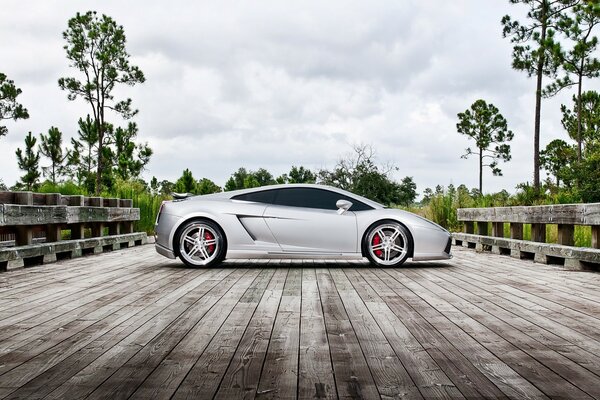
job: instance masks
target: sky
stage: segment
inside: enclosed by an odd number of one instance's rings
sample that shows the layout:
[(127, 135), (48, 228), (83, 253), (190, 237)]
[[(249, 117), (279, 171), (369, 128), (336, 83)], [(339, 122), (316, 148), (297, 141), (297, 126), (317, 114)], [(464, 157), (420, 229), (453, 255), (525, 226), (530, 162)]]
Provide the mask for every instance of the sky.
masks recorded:
[[(289, 171), (292, 165), (314, 169), (331, 168), (357, 144), (371, 144), (380, 163), (397, 165), (393, 178), (413, 177), (419, 192), (439, 184), (478, 186), (478, 160), (460, 158), (472, 143), (456, 131), (457, 115), (480, 98), (497, 105), (514, 133), (511, 162), (500, 165), (505, 176), (495, 178), (488, 169), (483, 177), (484, 191), (514, 190), (518, 183), (532, 180), (534, 79), (511, 68), (511, 43), (501, 35), (500, 19), (507, 13), (521, 17), (526, 10), (505, 0), (486, 0), (294, 1), (158, 1), (2, 0), (0, 19), (0, 69), (24, 91), (18, 99), (29, 111), (30, 119), (7, 123), (9, 134), (0, 139), (0, 179), (12, 186), (20, 176), (14, 152), (29, 131), (38, 134), (55, 125), (63, 132), (66, 142), (77, 133), (77, 120), (91, 112), (84, 100), (69, 101), (56, 82), (60, 77), (79, 76), (66, 59), (62, 34), (70, 17), (91, 10), (106, 14), (124, 27), (132, 63), (146, 74), (145, 84), (119, 89), (120, 98), (130, 97), (140, 113), (133, 119), (139, 126), (139, 141), (147, 142), (155, 152), (143, 176), (175, 181), (188, 167), (197, 179), (207, 177), (221, 186), (238, 167), (265, 168), (276, 176)], [(567, 139), (560, 122), (560, 103), (571, 103), (572, 92), (564, 92), (542, 104), (542, 146), (556, 138)], [(127, 122), (113, 115), (111, 122), (125, 126)]]

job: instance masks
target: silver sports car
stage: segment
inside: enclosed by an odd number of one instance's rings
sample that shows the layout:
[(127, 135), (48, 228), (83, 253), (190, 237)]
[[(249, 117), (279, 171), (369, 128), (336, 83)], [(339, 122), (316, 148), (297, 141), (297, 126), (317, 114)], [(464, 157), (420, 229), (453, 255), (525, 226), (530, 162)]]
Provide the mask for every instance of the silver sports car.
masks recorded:
[(450, 258), (451, 237), (448, 231), (426, 219), (405, 211), (387, 208), (366, 198), (330, 186), (307, 184), (285, 184), (176, 199), (162, 204), (156, 220), (156, 251), (169, 258), (179, 257), (188, 266), (212, 266), (227, 258), (314, 258), (359, 259), (366, 257), (376, 266), (400, 266), (409, 256), (414, 260), (437, 260)]

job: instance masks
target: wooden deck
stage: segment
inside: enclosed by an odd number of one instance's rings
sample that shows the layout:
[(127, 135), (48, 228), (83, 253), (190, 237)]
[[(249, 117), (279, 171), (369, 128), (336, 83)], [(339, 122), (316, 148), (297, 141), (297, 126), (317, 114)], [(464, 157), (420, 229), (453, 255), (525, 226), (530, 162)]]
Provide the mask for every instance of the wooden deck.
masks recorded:
[(453, 261), (430, 263), (408, 263), (401, 269), (373, 269), (362, 263), (332, 262), (229, 262), (216, 269), (190, 269), (155, 254), (153, 245), (124, 250), (0, 274), (0, 398), (44, 399), (145, 399), (358, 398), (429, 398), (600, 398), (600, 273), (570, 272), (554, 267), (456, 248)]

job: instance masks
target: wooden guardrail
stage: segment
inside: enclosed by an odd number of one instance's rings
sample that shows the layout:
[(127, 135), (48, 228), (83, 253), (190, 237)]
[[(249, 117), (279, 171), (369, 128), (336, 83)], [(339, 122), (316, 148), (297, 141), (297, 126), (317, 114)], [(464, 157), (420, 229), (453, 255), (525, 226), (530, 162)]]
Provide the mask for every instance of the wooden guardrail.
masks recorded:
[[(570, 269), (596, 268), (600, 266), (600, 202), (590, 204), (581, 204), (480, 208), (466, 208), (457, 210), (457, 219), (464, 223), (464, 233), (454, 233), (455, 244), (483, 250), (490, 249), (493, 253), (506, 254), (519, 258), (533, 258), (536, 262), (561, 264)], [(590, 226), (592, 235), (591, 248), (574, 247), (574, 225)], [(546, 228), (547, 224), (556, 224), (558, 232), (557, 243), (547, 243)], [(525, 241), (523, 237), (523, 226), (528, 223), (531, 227), (531, 240)], [(504, 223), (510, 224), (510, 238), (504, 238)], [(487, 234), (491, 223), (491, 236)]]
[[(146, 243), (146, 233), (133, 233), (133, 222), (140, 219), (139, 208), (132, 208), (132, 200), (111, 198), (75, 196), (65, 196), (58, 194), (43, 194), (28, 192), (0, 192), (0, 238), (3, 242), (0, 251), (0, 270), (56, 261), (57, 258), (76, 257), (89, 252), (97, 253), (106, 250)], [(62, 240), (64, 231), (70, 231), (70, 240)]]

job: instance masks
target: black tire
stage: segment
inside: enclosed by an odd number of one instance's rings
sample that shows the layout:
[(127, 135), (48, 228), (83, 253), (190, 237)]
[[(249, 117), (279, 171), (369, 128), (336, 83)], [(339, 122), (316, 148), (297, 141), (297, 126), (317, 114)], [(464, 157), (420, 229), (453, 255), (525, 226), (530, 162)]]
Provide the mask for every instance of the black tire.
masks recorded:
[(373, 224), (368, 230), (364, 236), (362, 246), (364, 254), (369, 260), (372, 265), (379, 267), (397, 267), (403, 264), (408, 258), (411, 253), (412, 247), (412, 241), (411, 234), (405, 226), (396, 221), (390, 220), (384, 220)]
[[(215, 223), (209, 220), (199, 219), (195, 219), (186, 222), (179, 228), (174, 239), (174, 248), (177, 255), (184, 264), (190, 267), (211, 267), (220, 263), (225, 258), (227, 242), (223, 230)], [(200, 238), (200, 233), (203, 233), (202, 238)]]

